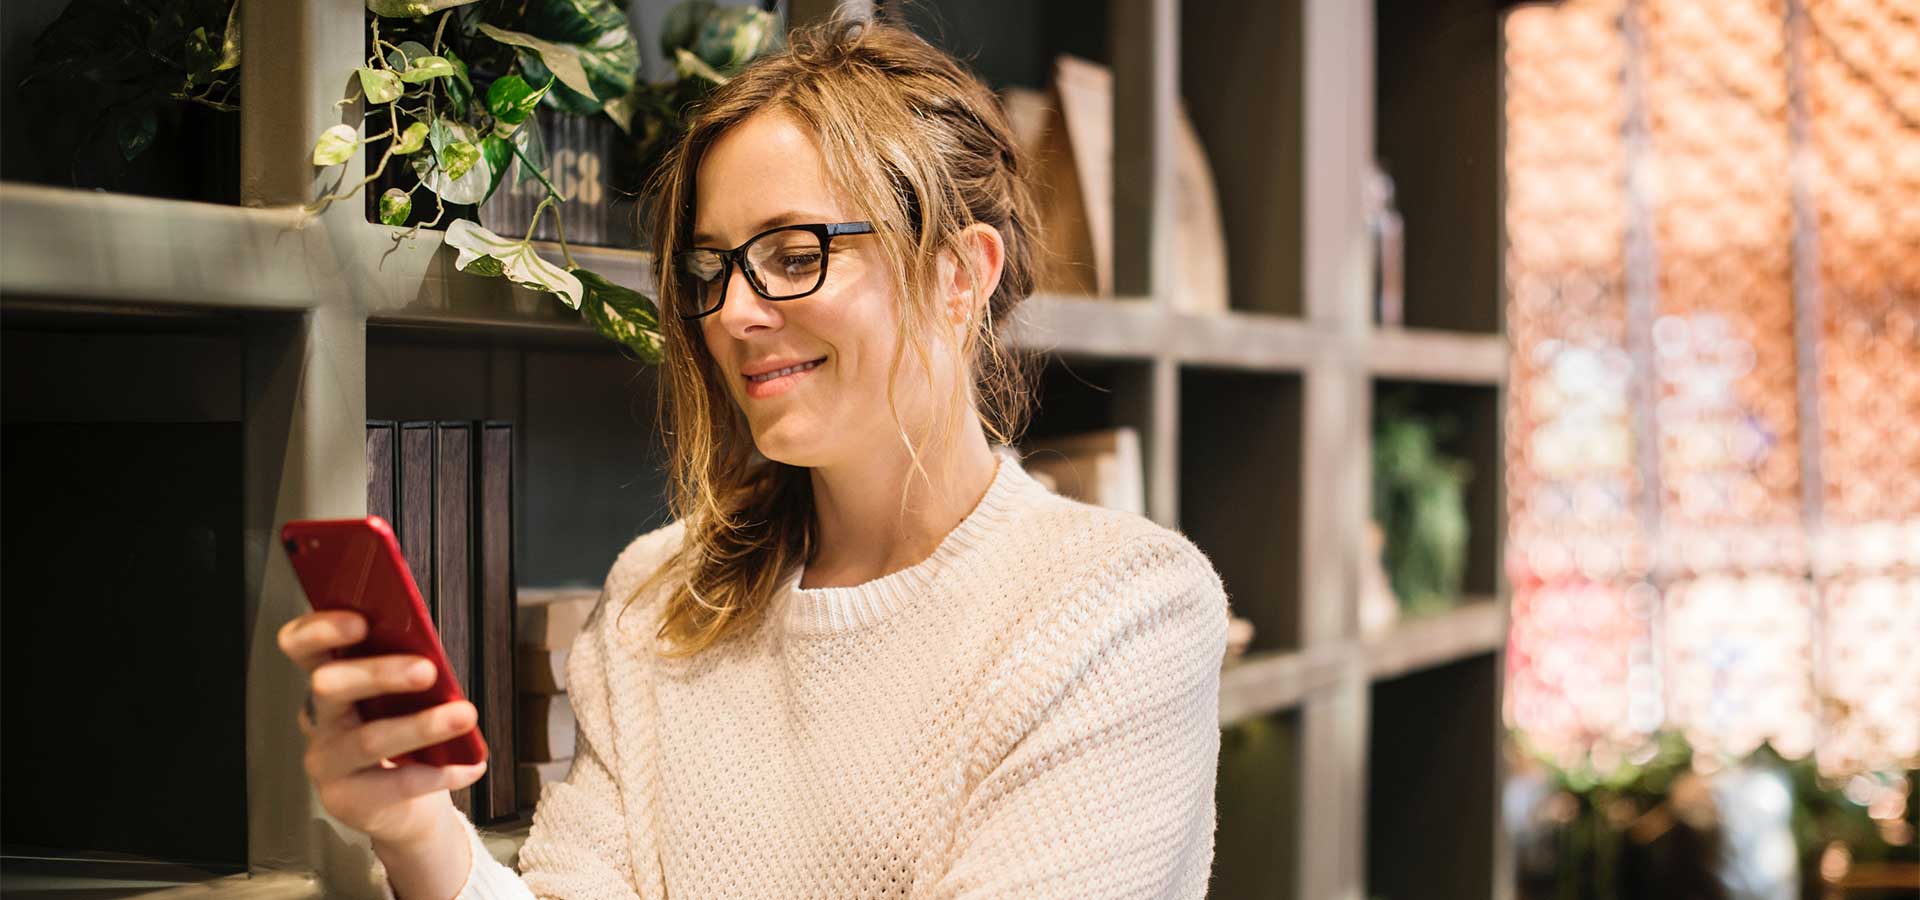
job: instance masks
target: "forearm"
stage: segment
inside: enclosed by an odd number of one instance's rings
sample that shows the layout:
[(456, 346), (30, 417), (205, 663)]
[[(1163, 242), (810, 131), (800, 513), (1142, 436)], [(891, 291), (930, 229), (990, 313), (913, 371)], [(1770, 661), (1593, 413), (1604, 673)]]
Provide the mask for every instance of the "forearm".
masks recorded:
[(372, 848), (385, 868), (391, 890), (398, 900), (443, 900), (456, 897), (466, 885), (473, 862), (470, 843), (459, 817), (461, 813), (449, 803), (432, 834), (415, 844), (391, 845), (375, 840)]

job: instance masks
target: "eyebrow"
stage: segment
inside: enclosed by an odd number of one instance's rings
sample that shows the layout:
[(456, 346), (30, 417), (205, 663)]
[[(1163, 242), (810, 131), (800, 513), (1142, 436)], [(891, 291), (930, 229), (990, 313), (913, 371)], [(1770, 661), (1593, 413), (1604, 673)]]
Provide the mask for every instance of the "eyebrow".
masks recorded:
[[(755, 235), (774, 227), (805, 222), (830, 221), (834, 218), (828, 215), (797, 210), (788, 210), (766, 218), (753, 227), (748, 236)], [(697, 246), (713, 246), (718, 244), (718, 237), (708, 232), (696, 230), (691, 237), (691, 244)]]

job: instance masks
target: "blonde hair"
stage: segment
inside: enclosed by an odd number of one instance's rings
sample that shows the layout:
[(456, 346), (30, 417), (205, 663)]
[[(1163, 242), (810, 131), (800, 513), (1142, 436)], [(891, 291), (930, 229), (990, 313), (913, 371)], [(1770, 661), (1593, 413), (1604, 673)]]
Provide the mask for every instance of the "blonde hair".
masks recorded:
[[(888, 403), (898, 424), (892, 381), (911, 345), (932, 382), (931, 345), (946, 316), (934, 293), (939, 255), (951, 250), (972, 277), (977, 304), (983, 275), (957, 238), (974, 222), (996, 227), (1003, 240), (1003, 272), (980, 316), (972, 314), (960, 351), (972, 379), (967, 400), (991, 440), (1011, 445), (1025, 426), (1031, 400), (1025, 377), (1027, 363), (1001, 337), (1011, 312), (1034, 288), (1036, 208), (1023, 178), (1024, 161), (997, 97), (951, 57), (899, 25), (836, 16), (820, 24), (793, 30), (781, 52), (756, 61), (718, 88), (698, 108), (683, 139), (668, 152), (648, 189), (647, 234), (655, 258), (665, 351), (659, 401), (670, 472), (669, 509), (685, 526), (684, 545), (627, 597), (628, 603), (670, 575), (676, 581), (661, 611), (657, 633), (670, 656), (689, 656), (746, 628), (763, 612), (789, 568), (809, 559), (815, 543), (809, 470), (756, 456), (753, 438), (701, 336), (700, 325), (675, 315), (682, 286), (670, 262), (689, 242), (694, 216), (695, 176), (704, 153), (726, 130), (759, 112), (784, 112), (819, 141), (832, 185), (873, 225), (900, 299), (902, 339), (889, 371)], [(902, 440), (922, 477), (919, 448), (901, 427)]]

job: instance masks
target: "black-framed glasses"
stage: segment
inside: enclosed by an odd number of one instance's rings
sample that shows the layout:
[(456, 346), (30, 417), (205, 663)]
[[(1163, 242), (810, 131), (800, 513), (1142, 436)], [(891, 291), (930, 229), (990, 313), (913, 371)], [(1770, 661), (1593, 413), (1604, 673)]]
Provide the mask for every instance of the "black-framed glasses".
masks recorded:
[(681, 280), (679, 314), (685, 319), (699, 319), (720, 310), (733, 266), (738, 264), (759, 296), (771, 301), (796, 299), (816, 292), (825, 282), (831, 240), (834, 236), (871, 233), (874, 229), (869, 221), (786, 225), (763, 231), (732, 250), (701, 247), (690, 248), (677, 253), (675, 266)]

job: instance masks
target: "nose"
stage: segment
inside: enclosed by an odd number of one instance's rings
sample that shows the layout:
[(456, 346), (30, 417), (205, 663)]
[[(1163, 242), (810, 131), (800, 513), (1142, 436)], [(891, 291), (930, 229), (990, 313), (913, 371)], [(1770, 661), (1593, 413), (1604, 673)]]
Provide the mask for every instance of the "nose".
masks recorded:
[(783, 321), (777, 305), (766, 300), (753, 287), (741, 266), (735, 265), (729, 275), (722, 306), (714, 315), (729, 334), (736, 338), (743, 338), (755, 331), (766, 328), (778, 328)]

